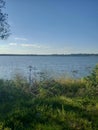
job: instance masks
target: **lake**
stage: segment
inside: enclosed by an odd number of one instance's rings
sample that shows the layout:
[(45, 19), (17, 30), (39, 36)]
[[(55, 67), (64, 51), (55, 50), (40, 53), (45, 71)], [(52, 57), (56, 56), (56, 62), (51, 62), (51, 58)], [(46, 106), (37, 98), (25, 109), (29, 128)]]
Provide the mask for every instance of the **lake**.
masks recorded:
[(61, 76), (70, 77), (74, 77), (78, 78), (86, 76), (90, 73), (92, 69), (98, 62), (98, 56), (0, 56), (0, 78), (10, 79), (11, 78), (16, 74), (19, 73), (27, 77), (28, 79), (29, 71), (29, 66), (31, 66), (33, 67), (32, 72), (32, 74), (36, 72), (36, 74), (42, 72), (47, 72), (49, 75), (54, 76)]

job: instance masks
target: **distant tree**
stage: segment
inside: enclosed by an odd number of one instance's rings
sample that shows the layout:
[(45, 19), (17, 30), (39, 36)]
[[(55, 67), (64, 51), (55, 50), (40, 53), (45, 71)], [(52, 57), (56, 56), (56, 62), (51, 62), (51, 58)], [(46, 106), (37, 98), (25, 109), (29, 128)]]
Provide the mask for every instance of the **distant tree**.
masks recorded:
[(9, 35), (10, 34), (9, 31), (10, 31), (8, 22), (7, 21), (8, 15), (5, 13), (3, 13), (3, 9), (5, 6), (5, 0), (0, 0), (0, 39), (6, 39)]

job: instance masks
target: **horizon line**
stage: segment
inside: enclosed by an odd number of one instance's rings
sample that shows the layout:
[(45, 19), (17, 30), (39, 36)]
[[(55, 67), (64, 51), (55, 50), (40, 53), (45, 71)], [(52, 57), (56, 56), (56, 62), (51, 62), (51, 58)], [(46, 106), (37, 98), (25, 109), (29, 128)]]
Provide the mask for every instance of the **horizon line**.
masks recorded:
[(66, 56), (79, 55), (98, 55), (98, 53), (76, 53), (62, 54), (12, 54), (8, 53), (10, 54), (0, 54), (0, 56)]

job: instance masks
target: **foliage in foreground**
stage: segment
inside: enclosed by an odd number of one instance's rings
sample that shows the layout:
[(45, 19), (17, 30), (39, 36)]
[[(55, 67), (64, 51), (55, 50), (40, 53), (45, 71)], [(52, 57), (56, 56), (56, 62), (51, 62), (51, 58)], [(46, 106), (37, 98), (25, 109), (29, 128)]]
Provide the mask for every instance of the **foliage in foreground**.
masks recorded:
[(73, 79), (64, 80), (64, 79), (55, 80), (51, 79), (43, 79), (45, 80), (35, 82), (32, 86), (30, 85), (29, 84), (27, 80), (21, 77), (18, 77), (12, 80), (8, 81), (0, 80), (0, 130), (98, 130), (98, 66), (96, 66), (90, 75), (82, 79), (73, 80)]
[(3, 8), (5, 7), (5, 0), (0, 0), (0, 39), (5, 39), (10, 35), (9, 31), (10, 33), (9, 25), (7, 20), (8, 16), (7, 14), (3, 12)]

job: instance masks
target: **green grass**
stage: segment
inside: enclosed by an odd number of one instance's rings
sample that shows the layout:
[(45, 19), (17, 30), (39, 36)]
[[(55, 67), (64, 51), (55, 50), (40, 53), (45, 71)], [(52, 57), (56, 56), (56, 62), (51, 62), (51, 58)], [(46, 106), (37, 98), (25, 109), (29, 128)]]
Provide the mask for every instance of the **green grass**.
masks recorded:
[(63, 78), (55, 80), (53, 79), (46, 79), (39, 81), (37, 81), (31, 85), (29, 85), (28, 81), (24, 78), (20, 76), (16, 76), (13, 80), (0, 80), (0, 130), (98, 130), (98, 65), (97, 65), (89, 76), (86, 77), (81, 79), (63, 79)]

